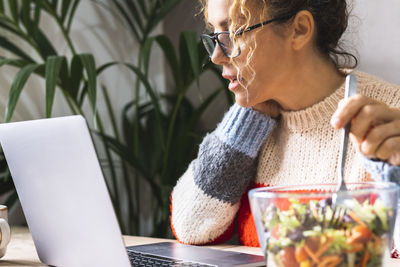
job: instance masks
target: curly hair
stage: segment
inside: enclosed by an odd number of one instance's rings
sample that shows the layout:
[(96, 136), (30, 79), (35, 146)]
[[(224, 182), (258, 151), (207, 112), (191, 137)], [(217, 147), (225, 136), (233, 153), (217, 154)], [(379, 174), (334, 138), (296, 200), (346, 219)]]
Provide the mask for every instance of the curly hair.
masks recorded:
[[(231, 23), (229, 28), (235, 47), (234, 49), (239, 49), (239, 40), (245, 44), (248, 51), (246, 58), (246, 65), (239, 68), (232, 57), (231, 61), (238, 71), (238, 78), (243, 76), (246, 72), (253, 78), (244, 85), (245, 89), (255, 77), (255, 73), (251, 65), (251, 61), (255, 50), (257, 46), (257, 33), (250, 35), (250, 38), (246, 38), (242, 35), (239, 37), (234, 34), (239, 30), (244, 30), (249, 27), (256, 21), (258, 23), (273, 18), (284, 17), (288, 19), (276, 21), (272, 27), (279, 34), (281, 28), (292, 22), (297, 13), (303, 10), (309, 11), (314, 18), (316, 30), (315, 43), (316, 47), (321, 54), (332, 61), (335, 66), (338, 70), (349, 68), (355, 68), (358, 64), (357, 57), (346, 51), (343, 46), (340, 40), (348, 25), (349, 14), (346, 0), (233, 0), (229, 10), (229, 15)], [(206, 20), (208, 13), (207, 6), (208, 0), (199, 0), (202, 5), (202, 11)], [(262, 30), (261, 26), (256, 32)]]

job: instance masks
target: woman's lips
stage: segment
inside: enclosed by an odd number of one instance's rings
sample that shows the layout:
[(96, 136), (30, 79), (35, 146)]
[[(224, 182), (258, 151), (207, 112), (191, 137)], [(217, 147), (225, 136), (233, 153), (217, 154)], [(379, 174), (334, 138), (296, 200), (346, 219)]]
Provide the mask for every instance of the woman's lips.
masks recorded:
[(228, 87), (229, 90), (233, 91), (239, 87), (240, 85), (237, 79), (233, 79), (235, 80), (231, 80)]
[(238, 82), (237, 77), (236, 75), (232, 75), (222, 74), (223, 78), (230, 80), (230, 82), (228, 88), (229, 90), (233, 91), (237, 89), (240, 85), (239, 80)]

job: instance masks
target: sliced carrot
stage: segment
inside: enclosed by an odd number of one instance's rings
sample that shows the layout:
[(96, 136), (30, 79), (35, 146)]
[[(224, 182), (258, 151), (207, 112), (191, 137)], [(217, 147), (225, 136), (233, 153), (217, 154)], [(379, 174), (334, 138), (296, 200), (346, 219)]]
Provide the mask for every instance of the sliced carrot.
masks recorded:
[(305, 243), (304, 248), (306, 252), (313, 261), (314, 262), (318, 264), (321, 262), (319, 260), (318, 257), (316, 257), (313, 251), (309, 248), (307, 244), (306, 245)]
[(367, 264), (369, 259), (370, 259), (370, 254), (367, 250), (364, 254), (361, 264), (361, 267), (366, 267)]
[(321, 261), (320, 262), (317, 266), (318, 267), (326, 267), (331, 266), (329, 267), (337, 266), (342, 260), (343, 259), (339, 256), (337, 255), (333, 255), (331, 256), (327, 256), (321, 257)]
[(315, 256), (318, 258), (330, 247), (333, 242), (328, 239), (326, 243), (324, 244), (315, 252)]
[(350, 211), (349, 214), (350, 217), (359, 224), (365, 226), (367, 225), (352, 211)]

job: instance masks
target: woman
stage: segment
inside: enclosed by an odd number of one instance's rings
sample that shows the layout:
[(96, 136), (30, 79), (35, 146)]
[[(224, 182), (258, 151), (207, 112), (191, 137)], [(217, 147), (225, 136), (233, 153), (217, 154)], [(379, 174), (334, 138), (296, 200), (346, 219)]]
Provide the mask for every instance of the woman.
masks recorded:
[(259, 245), (247, 198), (247, 190), (261, 186), (330, 183), (336, 183), (340, 135), (339, 129), (351, 121), (351, 133), (352, 143), (349, 147), (345, 175), (347, 182), (371, 179), (400, 179), (400, 92), (400, 88), (367, 74), (355, 71), (358, 82), (358, 94), (343, 102), (346, 67), (355, 67), (357, 62), (351, 65), (351, 55), (342, 51), (338, 45), (339, 40), (346, 28), (348, 18), (346, 2), (342, 0), (205, 0), (203, 4), (205, 16), (214, 33), (202, 37), (212, 61), (223, 68), (223, 77), (230, 80), (229, 89), (234, 93), (236, 101), (213, 133), (207, 135), (200, 146), (198, 155), (178, 182), (171, 196), (171, 221), (174, 234), (180, 242), (194, 244), (206, 244), (226, 241), (232, 234), (237, 223), (240, 244), (251, 246)]

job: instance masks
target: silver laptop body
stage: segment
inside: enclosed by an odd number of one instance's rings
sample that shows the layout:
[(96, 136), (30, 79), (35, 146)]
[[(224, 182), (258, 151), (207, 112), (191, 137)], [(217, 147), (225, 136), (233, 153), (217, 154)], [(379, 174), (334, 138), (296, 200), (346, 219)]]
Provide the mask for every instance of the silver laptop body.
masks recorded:
[[(77, 266), (116, 267), (131, 266), (105, 182), (85, 119), (80, 115), (56, 118), (0, 124), (0, 140), (22, 207), (40, 259), (44, 263), (49, 265), (73, 267)], [(180, 259), (207, 263), (217, 266), (263, 266), (263, 257), (243, 253), (231, 252), (178, 244), (164, 243), (143, 246), (129, 247), (129, 251), (137, 251), (144, 254), (153, 254)]]

